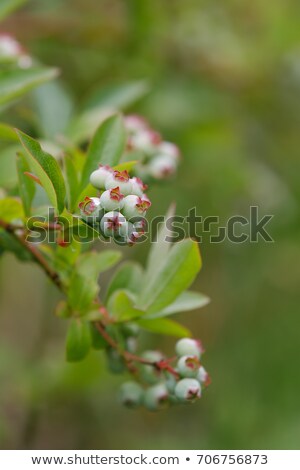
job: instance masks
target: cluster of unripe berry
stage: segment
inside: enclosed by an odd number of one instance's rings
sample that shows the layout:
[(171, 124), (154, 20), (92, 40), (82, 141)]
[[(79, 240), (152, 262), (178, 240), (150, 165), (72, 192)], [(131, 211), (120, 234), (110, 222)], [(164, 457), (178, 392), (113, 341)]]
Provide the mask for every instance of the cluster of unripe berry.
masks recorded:
[(99, 197), (86, 197), (79, 205), (81, 216), (86, 222), (93, 226), (98, 228), (104, 237), (108, 238), (112, 237), (118, 244), (134, 244), (141, 236), (144, 232), (145, 222), (145, 215), (151, 204), (150, 200), (144, 192), (147, 188), (139, 178), (135, 177), (131, 178), (126, 170), (122, 171), (113, 170), (112, 167), (100, 165), (90, 176), (90, 183), (100, 191)]
[(149, 410), (154, 411), (161, 409), (170, 404), (191, 403), (200, 398), (202, 393), (202, 388), (208, 385), (210, 380), (208, 374), (202, 365), (200, 361), (203, 350), (201, 342), (194, 339), (184, 338), (178, 341), (175, 348), (177, 357), (177, 364), (173, 370), (170, 364), (170, 360), (165, 359), (163, 355), (158, 351), (146, 351), (141, 357), (146, 362), (140, 365), (140, 374), (141, 380), (148, 386), (143, 386), (134, 381), (126, 382), (121, 386), (120, 395), (120, 399), (121, 403), (130, 408), (135, 408), (142, 405)]
[(128, 142), (128, 152), (139, 152), (143, 155), (135, 169), (136, 173), (143, 178), (147, 180), (149, 177), (155, 179), (162, 180), (176, 173), (180, 158), (180, 153), (178, 147), (171, 142), (163, 141), (161, 135), (150, 127), (148, 123), (143, 117), (136, 115), (129, 115), (125, 117), (125, 126), (129, 135)]

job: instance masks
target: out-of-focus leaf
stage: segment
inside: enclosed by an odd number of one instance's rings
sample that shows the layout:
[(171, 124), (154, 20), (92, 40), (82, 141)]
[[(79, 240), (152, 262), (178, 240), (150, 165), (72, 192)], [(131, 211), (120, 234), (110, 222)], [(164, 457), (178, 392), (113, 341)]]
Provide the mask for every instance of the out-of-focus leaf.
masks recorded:
[(10, 190), (16, 187), (18, 183), (18, 177), (16, 165), (16, 160), (15, 162), (17, 152), (20, 151), (21, 147), (19, 144), (13, 144), (5, 148), (0, 151), (0, 187)]
[(43, 83), (56, 77), (58, 73), (57, 69), (51, 68), (31, 68), (27, 69), (23, 69), (4, 71), (0, 72), (0, 105), (3, 105), (21, 96), (26, 93), (31, 89)]
[(69, 210), (72, 212), (74, 211), (78, 197), (79, 187), (79, 180), (77, 171), (75, 166), (73, 160), (70, 155), (66, 155), (64, 159), (65, 177), (66, 187), (68, 203)]
[(177, 322), (169, 319), (163, 318), (160, 318), (151, 320), (147, 319), (143, 319), (137, 320), (137, 324), (142, 328), (153, 333), (166, 335), (178, 337), (191, 337), (191, 332), (187, 328)]
[(182, 292), (190, 286), (201, 267), (201, 259), (198, 244), (194, 241), (190, 239), (186, 239), (173, 245), (167, 256), (164, 260), (155, 276), (150, 279), (148, 283), (144, 282), (144, 288), (138, 302), (138, 306), (144, 309), (149, 313), (154, 313), (159, 311), (174, 301), (178, 296)]
[(64, 133), (71, 118), (73, 109), (73, 104), (69, 95), (57, 81), (53, 81), (42, 85), (33, 91), (34, 106), (37, 114), (37, 121), (40, 131), (44, 137), (52, 139), (59, 135)]
[(87, 108), (111, 108), (117, 110), (122, 110), (130, 106), (145, 95), (149, 90), (149, 85), (146, 81), (143, 80), (139, 81), (134, 81), (121, 84), (115, 84), (102, 88), (91, 95), (87, 103)]
[(209, 297), (208, 297), (203, 294), (196, 292), (189, 291), (181, 293), (175, 301), (161, 311), (154, 313), (145, 315), (145, 318), (158, 318), (167, 316), (187, 311), (198, 309), (208, 304), (210, 301)]
[(10, 197), (6, 197), (8, 198), (0, 199), (0, 218), (4, 221), (9, 223), (10, 222), (24, 218), (24, 213), (22, 204), (20, 200), (15, 198)]
[(14, 142), (18, 141), (18, 138), (13, 128), (10, 126), (4, 123), (0, 123), (0, 140), (6, 141), (10, 141)]
[(25, 215), (30, 216), (31, 210), (31, 206), (35, 193), (35, 185), (32, 179), (25, 175), (24, 172), (29, 172), (30, 169), (26, 159), (20, 152), (17, 156), (17, 165), (19, 184), (19, 191), (23, 204)]
[(143, 280), (143, 272), (142, 268), (138, 263), (130, 262), (126, 262), (117, 270), (110, 283), (108, 287), (106, 295), (106, 299), (109, 299), (113, 292), (120, 289), (124, 289), (129, 291), (134, 294), (138, 294), (142, 286)]
[(8, 251), (14, 253), (15, 256), (22, 261), (28, 261), (32, 260), (32, 256), (29, 251), (26, 250), (15, 238), (15, 237), (5, 231), (0, 229), (0, 246), (2, 251)]
[(159, 270), (161, 266), (165, 261), (171, 248), (172, 244), (166, 241), (166, 237), (168, 236), (168, 230), (166, 225), (166, 221), (175, 214), (175, 204), (172, 204), (169, 209), (165, 217), (165, 220), (162, 225), (159, 226), (156, 238), (156, 240), (152, 242), (150, 251), (148, 257), (146, 270), (145, 275), (145, 285), (156, 275)]
[(67, 332), (66, 349), (66, 357), (69, 362), (75, 362), (84, 359), (88, 353), (90, 349), (91, 344), (91, 340), (90, 327), (88, 323), (77, 319), (73, 319), (70, 324)]
[(97, 350), (101, 350), (105, 348), (108, 344), (98, 331), (93, 323), (90, 323), (91, 335), (92, 347)]
[(70, 123), (66, 132), (66, 135), (73, 144), (79, 145), (91, 139), (94, 134), (101, 123), (105, 121), (108, 117), (115, 114), (115, 110), (110, 110), (99, 108), (83, 111), (80, 115), (75, 117)]
[(89, 148), (84, 168), (83, 167), (81, 186), (83, 189), (88, 183), (90, 174), (96, 169), (97, 169), (99, 164), (114, 166), (118, 164), (125, 148), (126, 138), (126, 134), (123, 121), (121, 115), (112, 115), (100, 125), (93, 138)]
[(60, 168), (54, 157), (43, 151), (39, 143), (35, 140), (18, 130), (17, 132), (21, 143), (26, 151), (26, 157), (32, 170), (39, 178), (54, 208), (58, 208), (59, 214), (63, 211), (65, 203), (65, 197), (66, 191), (63, 176)]
[(15, 10), (22, 5), (28, 1), (29, 0), (1, 0), (0, 7), (0, 21), (2, 20), (9, 15)]
[(130, 292), (125, 290), (118, 290), (113, 293), (110, 298), (108, 304), (108, 308), (109, 312), (115, 320), (117, 322), (124, 322), (132, 320), (137, 318), (143, 315), (144, 311), (141, 310), (134, 307), (134, 302), (130, 295)]
[(69, 318), (72, 314), (72, 313), (69, 306), (66, 301), (63, 300), (58, 303), (55, 310), (55, 315), (60, 318)]

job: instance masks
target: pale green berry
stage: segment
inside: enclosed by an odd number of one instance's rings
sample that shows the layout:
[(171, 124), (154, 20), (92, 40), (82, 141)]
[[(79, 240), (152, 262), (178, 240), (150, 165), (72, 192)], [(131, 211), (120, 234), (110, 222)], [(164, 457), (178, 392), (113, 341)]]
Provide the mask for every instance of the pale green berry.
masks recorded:
[(143, 402), (146, 408), (151, 411), (156, 411), (165, 407), (168, 402), (169, 394), (166, 385), (163, 383), (159, 383), (150, 387), (145, 391), (144, 396)]
[(179, 358), (177, 365), (178, 370), (179, 374), (183, 377), (186, 377), (193, 378), (197, 376), (200, 366), (200, 364), (199, 359), (195, 356), (183, 356)]
[(122, 211), (125, 216), (129, 219), (137, 217), (143, 217), (148, 209), (151, 205), (150, 201), (146, 196), (140, 197), (136, 195), (129, 195), (124, 198), (124, 206)]
[(123, 171), (115, 171), (111, 174), (109, 176), (106, 180), (105, 183), (105, 187), (108, 191), (108, 189), (112, 189), (118, 187), (121, 193), (126, 196), (130, 194), (131, 194), (132, 186), (128, 172), (125, 170)]
[(121, 403), (126, 406), (130, 408), (134, 408), (138, 407), (141, 403), (143, 395), (143, 389), (138, 383), (131, 381), (129, 382), (123, 383), (120, 389), (120, 395), (119, 393)]
[(120, 187), (115, 188), (104, 191), (100, 197), (100, 201), (101, 205), (105, 210), (106, 211), (111, 211), (120, 210), (123, 208), (124, 204), (124, 196), (120, 191)]
[(148, 167), (148, 171), (151, 176), (156, 179), (164, 179), (176, 173), (177, 166), (177, 162), (173, 158), (168, 155), (161, 154), (155, 156), (149, 163)]
[(174, 144), (170, 142), (164, 141), (158, 146), (158, 152), (161, 154), (169, 156), (177, 161), (179, 160), (180, 156), (180, 152), (178, 147)]
[(131, 193), (140, 197), (142, 197), (144, 193), (144, 192), (147, 188), (147, 184), (146, 186), (141, 179), (137, 177), (134, 177), (130, 179), (132, 186)]
[(200, 359), (203, 349), (201, 342), (198, 340), (193, 339), (189, 338), (182, 338), (177, 342), (175, 347), (176, 353), (179, 357), (187, 355), (196, 356)]
[(124, 119), (125, 126), (127, 130), (131, 133), (136, 133), (146, 129), (149, 127), (147, 122), (142, 116), (136, 115), (126, 115)]
[(132, 148), (149, 154), (153, 153), (161, 141), (161, 137), (159, 133), (150, 129), (145, 129), (131, 136), (129, 143)]
[(185, 402), (192, 402), (201, 397), (201, 387), (199, 383), (196, 379), (188, 378), (184, 378), (178, 382), (175, 388), (175, 395), (180, 401)]
[(104, 212), (101, 206), (100, 199), (96, 197), (85, 197), (84, 201), (80, 202), (79, 204), (80, 214), (82, 219), (89, 223), (93, 224), (99, 222)]
[(128, 228), (127, 225), (127, 221), (123, 214), (117, 211), (110, 211), (105, 214), (102, 218), (100, 222), (100, 228), (103, 234), (107, 237), (121, 237), (126, 236)]
[[(161, 380), (162, 375), (161, 371), (154, 366), (149, 364), (143, 364), (141, 367), (141, 376), (144, 381), (150, 384), (154, 384)], [(144, 359), (153, 363), (156, 363), (161, 361), (165, 358), (164, 357), (160, 351), (152, 351), (148, 350), (150, 351), (146, 351), (140, 356)]]
[(113, 170), (109, 166), (105, 165), (107, 166), (100, 165), (98, 169), (93, 172), (90, 176), (90, 181), (91, 185), (98, 189), (104, 189), (105, 187), (105, 183), (108, 177), (112, 175)]
[(202, 365), (199, 369), (199, 370), (196, 377), (200, 384), (208, 385), (209, 377), (209, 375), (203, 366)]

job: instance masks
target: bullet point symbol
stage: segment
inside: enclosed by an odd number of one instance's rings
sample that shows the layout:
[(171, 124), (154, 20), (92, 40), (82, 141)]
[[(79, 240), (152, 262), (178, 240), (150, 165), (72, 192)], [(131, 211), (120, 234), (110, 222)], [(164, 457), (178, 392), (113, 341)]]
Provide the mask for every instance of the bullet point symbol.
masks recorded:
[(190, 461), (190, 458), (188, 457), (185, 459), (188, 461)]

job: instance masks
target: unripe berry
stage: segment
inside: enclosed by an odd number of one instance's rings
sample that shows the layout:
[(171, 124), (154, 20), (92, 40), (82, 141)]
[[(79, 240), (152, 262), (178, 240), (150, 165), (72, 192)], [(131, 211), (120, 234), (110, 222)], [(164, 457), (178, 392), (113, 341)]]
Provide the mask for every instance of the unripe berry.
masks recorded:
[(138, 115), (127, 115), (129, 116), (125, 116), (124, 121), (126, 129), (131, 133), (136, 133), (140, 131), (144, 130), (148, 128), (148, 124), (146, 120), (142, 117)]
[(82, 219), (89, 223), (94, 223), (99, 222), (100, 218), (102, 217), (104, 212), (102, 208), (100, 203), (100, 199), (95, 197), (85, 197), (84, 201), (80, 202), (79, 204), (80, 212)]
[(175, 395), (180, 401), (185, 402), (192, 402), (201, 397), (201, 387), (199, 383), (196, 379), (188, 378), (184, 378), (178, 382), (175, 388)]
[[(154, 384), (158, 382), (161, 378), (162, 375), (160, 370), (158, 370), (155, 366), (146, 364), (141, 365), (141, 376), (144, 381), (150, 384)], [(141, 357), (144, 359), (153, 363), (159, 362), (163, 360), (164, 358), (163, 354), (159, 351), (150, 351), (150, 350), (144, 352)]]
[(144, 399), (143, 401), (146, 408), (151, 411), (156, 411), (164, 407), (168, 402), (169, 394), (165, 384), (163, 383), (159, 383), (147, 389), (144, 394)]
[(136, 149), (146, 153), (153, 153), (158, 145), (160, 144), (161, 138), (160, 134), (156, 132), (151, 129), (145, 129), (131, 136), (129, 140), (129, 145), (134, 149)]
[(197, 376), (198, 371), (200, 367), (200, 363), (198, 358), (196, 357), (198, 356), (182, 356), (178, 361), (177, 365), (178, 371), (181, 376), (186, 377), (192, 378)]
[(108, 362), (108, 366), (111, 372), (117, 374), (118, 374), (122, 373), (125, 369), (125, 365), (124, 360), (120, 354), (114, 349), (110, 348), (112, 349), (108, 349), (107, 354)]
[(101, 205), (105, 210), (106, 211), (111, 211), (120, 210), (123, 208), (124, 204), (124, 196), (120, 191), (120, 187), (115, 188), (104, 191), (100, 197), (100, 201)]
[(130, 408), (134, 408), (138, 407), (141, 403), (143, 395), (143, 390), (141, 386), (137, 383), (132, 381), (124, 383), (123, 383), (120, 390), (120, 400), (122, 404)]
[(107, 165), (103, 166), (104, 165), (99, 165), (99, 168), (93, 172), (90, 176), (90, 181), (91, 185), (98, 189), (104, 189), (105, 187), (105, 183), (108, 177), (111, 176), (113, 171), (112, 168)]
[(148, 166), (148, 170), (150, 175), (155, 178), (158, 179), (164, 179), (174, 174), (175, 173), (177, 168), (177, 164), (175, 160), (171, 157), (167, 155), (160, 154), (160, 155), (155, 156), (150, 162)]
[(111, 174), (109, 176), (106, 180), (105, 183), (105, 188), (108, 189), (112, 189), (118, 187), (119, 187), (121, 193), (126, 196), (127, 195), (131, 194), (132, 186), (128, 172), (125, 170), (123, 171), (115, 171)]
[(151, 205), (150, 201), (146, 196), (140, 197), (136, 195), (129, 195), (124, 198), (124, 203), (123, 212), (125, 216), (129, 219), (140, 216), (143, 217)]
[(176, 353), (179, 357), (189, 355), (193, 356), (197, 356), (199, 360), (204, 349), (203, 348), (201, 342), (198, 340), (193, 339), (189, 338), (183, 338), (178, 341), (177, 342), (175, 347)]
[(103, 233), (106, 237), (123, 237), (127, 235), (128, 223), (125, 217), (120, 212), (114, 211), (110, 211), (103, 216), (100, 222), (100, 228)]
[(197, 379), (200, 383), (201, 384), (208, 385), (210, 381), (210, 379), (209, 375), (203, 366), (201, 366), (197, 374)]
[(147, 185), (145, 185), (141, 179), (137, 177), (134, 177), (130, 179), (132, 186), (131, 193), (140, 197), (142, 197), (145, 190), (146, 191), (147, 189)]
[(167, 155), (176, 160), (177, 161), (179, 160), (180, 156), (180, 152), (178, 147), (174, 144), (170, 142), (162, 141), (158, 148), (158, 151), (160, 154)]

